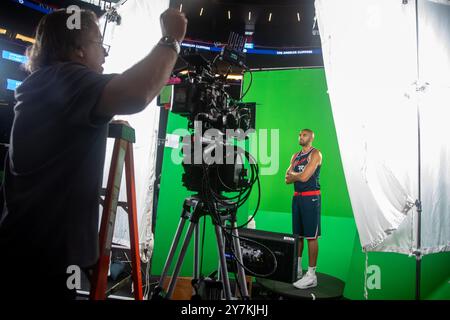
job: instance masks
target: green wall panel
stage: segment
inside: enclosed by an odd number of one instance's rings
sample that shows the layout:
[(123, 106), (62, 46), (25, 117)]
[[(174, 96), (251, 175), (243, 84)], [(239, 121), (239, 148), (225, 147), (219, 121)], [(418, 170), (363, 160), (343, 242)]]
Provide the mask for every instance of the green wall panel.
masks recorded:
[[(254, 72), (252, 86), (245, 99), (249, 102), (257, 102), (256, 123), (257, 129), (279, 130), (279, 171), (274, 175), (261, 176), (262, 189), (261, 210), (290, 212), (293, 186), (284, 184), (284, 176), (292, 155), (301, 149), (298, 143), (298, 133), (303, 128), (311, 128), (315, 133), (316, 137), (313, 145), (322, 151), (323, 159), (320, 178), (323, 196), (322, 205), (322, 214), (343, 217), (351, 217), (352, 213), (341, 162), (334, 124), (326, 84), (324, 70), (319, 68), (316, 69), (300, 69), (264, 72)], [(251, 198), (250, 208), (255, 205), (255, 197)], [(250, 75), (246, 74), (246, 84)]]
[[(395, 299), (408, 300), (415, 299), (416, 263), (415, 257), (410, 257), (406, 255), (396, 253), (374, 252), (368, 252), (368, 266), (377, 266), (379, 270), (380, 287), (367, 288), (368, 300), (391, 300)], [(450, 299), (450, 252), (426, 255), (422, 259), (421, 286), (421, 299)], [(354, 248), (344, 294), (347, 299), (365, 299), (364, 294), (364, 284), (365, 279), (364, 275), (366, 254), (362, 251), (358, 236), (356, 233), (354, 243)], [(372, 271), (368, 276), (375, 274)]]

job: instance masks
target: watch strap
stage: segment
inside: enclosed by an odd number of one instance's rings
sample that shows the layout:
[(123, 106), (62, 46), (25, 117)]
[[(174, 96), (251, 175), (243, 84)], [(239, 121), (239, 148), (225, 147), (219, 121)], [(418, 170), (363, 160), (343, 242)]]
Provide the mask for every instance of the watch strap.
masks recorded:
[(180, 46), (179, 42), (175, 39), (169, 36), (166, 36), (162, 37), (158, 44), (158, 45), (170, 47), (171, 48), (178, 54), (180, 53)]

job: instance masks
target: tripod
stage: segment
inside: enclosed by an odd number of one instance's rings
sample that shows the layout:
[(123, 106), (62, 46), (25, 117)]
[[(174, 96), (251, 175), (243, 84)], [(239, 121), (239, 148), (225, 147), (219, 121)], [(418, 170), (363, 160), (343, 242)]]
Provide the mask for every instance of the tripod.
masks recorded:
[[(199, 256), (199, 227), (198, 223), (201, 217), (210, 214), (206, 209), (204, 201), (197, 194), (184, 200), (180, 221), (158, 284), (151, 298), (156, 300), (163, 290), (163, 285), (177, 248), (185, 225), (188, 219), (190, 222), (189, 227), (185, 236), (179, 256), (175, 266), (174, 272), (168, 286), (167, 292), (165, 297), (169, 299), (172, 297), (176, 282), (188, 247), (193, 234), (195, 231), (194, 254), (194, 281), (200, 279)], [(232, 299), (230, 283), (229, 279), (225, 254), (224, 240), (222, 232), (222, 223), (229, 219), (231, 223), (233, 239), (232, 244), (233, 250), (237, 260), (238, 282), (242, 291), (243, 298), (248, 298), (248, 293), (244, 270), (242, 265), (242, 254), (236, 226), (236, 218), (234, 206), (220, 203), (215, 204), (218, 210), (225, 209), (226, 212), (232, 212), (227, 216), (221, 216), (220, 221), (218, 221), (212, 217), (216, 236), (220, 266), (220, 274), (223, 281), (224, 296), (227, 301)]]

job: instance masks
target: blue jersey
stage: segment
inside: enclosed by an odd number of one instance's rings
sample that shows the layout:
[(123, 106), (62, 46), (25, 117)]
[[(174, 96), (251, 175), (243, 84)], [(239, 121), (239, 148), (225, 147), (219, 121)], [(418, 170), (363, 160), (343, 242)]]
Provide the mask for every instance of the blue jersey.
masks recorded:
[[(321, 165), (318, 165), (315, 171), (309, 179), (305, 182), (299, 182), (301, 181), (294, 182), (294, 187), (296, 192), (313, 191), (320, 190), (319, 178), (320, 170)], [(304, 153), (301, 151), (297, 153), (294, 159), (293, 166), (293, 171), (303, 173), (304, 169), (309, 162), (309, 158), (312, 151), (316, 148), (311, 148), (310, 152)]]

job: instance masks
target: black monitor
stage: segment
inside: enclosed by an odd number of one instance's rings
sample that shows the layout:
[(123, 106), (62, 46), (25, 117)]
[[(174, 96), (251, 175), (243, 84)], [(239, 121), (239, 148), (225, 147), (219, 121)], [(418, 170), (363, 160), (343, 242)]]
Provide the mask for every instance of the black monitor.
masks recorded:
[[(292, 283), (296, 281), (297, 275), (298, 237), (292, 234), (270, 232), (266, 231), (251, 229), (239, 229), (240, 244), (245, 267), (250, 270), (245, 270), (245, 274), (257, 277), (275, 280), (288, 283)], [(227, 243), (225, 250), (228, 272), (236, 272), (236, 262), (232, 251)], [(276, 265), (274, 261), (276, 257)]]

